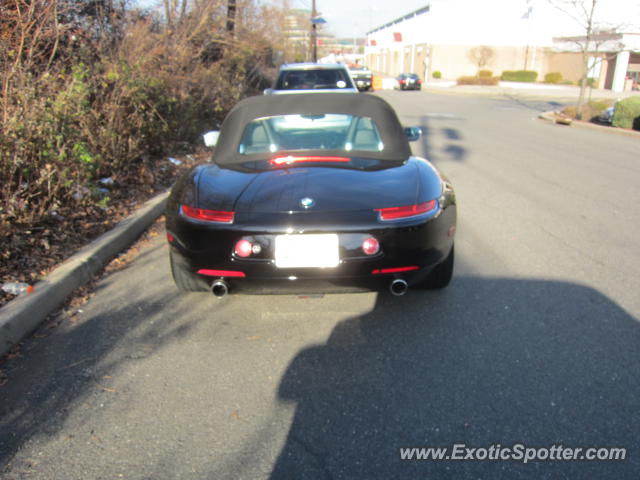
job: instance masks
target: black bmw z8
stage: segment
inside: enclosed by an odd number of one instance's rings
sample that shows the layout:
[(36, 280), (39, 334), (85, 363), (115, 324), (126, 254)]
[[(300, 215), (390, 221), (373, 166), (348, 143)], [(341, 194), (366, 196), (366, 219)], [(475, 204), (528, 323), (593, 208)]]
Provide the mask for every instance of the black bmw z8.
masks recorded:
[(428, 161), (412, 155), (408, 141), (417, 139), (421, 131), (415, 127), (402, 127), (393, 108), (378, 96), (353, 93), (315, 93), (286, 96), (255, 96), (239, 102), (225, 119), (219, 132), (208, 132), (204, 140), (216, 148), (211, 161), (194, 167), (176, 182), (167, 204), (166, 223), (172, 273), (178, 289), (185, 291), (210, 291), (219, 297), (231, 292), (262, 293), (326, 293), (388, 289), (395, 295), (403, 295), (408, 288), (442, 288), (448, 285), (453, 274), (457, 200), (449, 180)]

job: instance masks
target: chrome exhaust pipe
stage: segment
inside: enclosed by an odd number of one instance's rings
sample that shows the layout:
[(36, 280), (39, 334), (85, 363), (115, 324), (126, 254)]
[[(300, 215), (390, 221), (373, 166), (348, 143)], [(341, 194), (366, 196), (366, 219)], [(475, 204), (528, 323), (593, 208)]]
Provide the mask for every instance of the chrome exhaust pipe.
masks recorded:
[(215, 280), (211, 286), (211, 291), (214, 296), (220, 298), (224, 297), (229, 291), (229, 288), (227, 283), (223, 280)]
[(395, 296), (401, 296), (406, 293), (408, 289), (408, 285), (406, 281), (402, 279), (394, 279), (390, 284), (389, 288), (391, 293)]

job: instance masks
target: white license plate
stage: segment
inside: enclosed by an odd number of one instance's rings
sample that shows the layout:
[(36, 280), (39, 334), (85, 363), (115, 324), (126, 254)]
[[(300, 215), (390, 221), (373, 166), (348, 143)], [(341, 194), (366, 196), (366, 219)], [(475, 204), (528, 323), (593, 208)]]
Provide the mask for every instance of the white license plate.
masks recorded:
[(276, 237), (275, 248), (275, 260), (277, 268), (327, 268), (339, 266), (339, 243), (337, 234), (305, 234), (303, 235), (280, 235)]

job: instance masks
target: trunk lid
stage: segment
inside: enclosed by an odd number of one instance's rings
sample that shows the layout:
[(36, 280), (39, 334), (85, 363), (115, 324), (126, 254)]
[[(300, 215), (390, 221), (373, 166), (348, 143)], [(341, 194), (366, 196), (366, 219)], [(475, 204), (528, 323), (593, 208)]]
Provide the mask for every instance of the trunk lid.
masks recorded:
[[(411, 162), (396, 167), (379, 170), (358, 170), (342, 168), (318, 167), (300, 167), (265, 171), (256, 174), (256, 178), (247, 186), (236, 201), (235, 211), (245, 213), (308, 212), (341, 212), (370, 210), (378, 208), (416, 204), (418, 192), (418, 173), (416, 168)], [(309, 205), (305, 208), (303, 198)]]

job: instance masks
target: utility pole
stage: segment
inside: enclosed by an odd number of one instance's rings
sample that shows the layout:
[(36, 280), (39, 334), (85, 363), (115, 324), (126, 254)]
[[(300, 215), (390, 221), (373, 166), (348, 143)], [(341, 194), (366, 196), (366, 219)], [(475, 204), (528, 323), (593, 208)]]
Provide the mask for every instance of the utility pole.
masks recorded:
[(317, 14), (316, 5), (316, 0), (312, 0), (311, 25), (311, 38), (310, 36), (312, 62), (317, 62), (317, 29), (316, 18)]
[(228, 0), (227, 5), (227, 21), (226, 28), (229, 33), (233, 36), (235, 27), (236, 7), (236, 0)]

